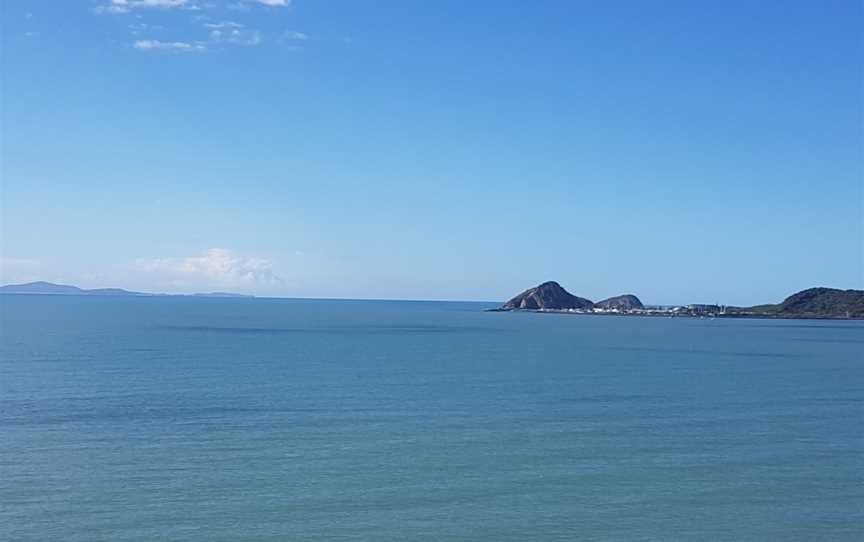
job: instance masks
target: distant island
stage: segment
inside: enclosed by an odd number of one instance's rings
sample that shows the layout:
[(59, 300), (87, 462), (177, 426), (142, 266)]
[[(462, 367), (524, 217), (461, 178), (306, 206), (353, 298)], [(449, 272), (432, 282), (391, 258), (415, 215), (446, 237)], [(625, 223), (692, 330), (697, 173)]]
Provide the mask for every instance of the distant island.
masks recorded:
[[(83, 289), (76, 286), (59, 284), (41, 281), (22, 284), (15, 284), (0, 286), (0, 294), (22, 294), (45, 295), (102, 296), (135, 296), (139, 297), (172, 296), (185, 296), (181, 294), (145, 293), (116, 288)], [(255, 296), (241, 294), (221, 292), (213, 292), (211, 293), (200, 293), (190, 294), (191, 297), (245, 298), (250, 298)]]
[(595, 303), (586, 298), (575, 296), (552, 280), (526, 290), (492, 311), (527, 311), (584, 314), (615, 314), (653, 316), (725, 317), (730, 318), (809, 318), (832, 319), (864, 319), (864, 290), (843, 290), (823, 287), (804, 290), (790, 296), (780, 303), (747, 307), (701, 304), (695, 304), (667, 307), (647, 307), (633, 294), (620, 295)]

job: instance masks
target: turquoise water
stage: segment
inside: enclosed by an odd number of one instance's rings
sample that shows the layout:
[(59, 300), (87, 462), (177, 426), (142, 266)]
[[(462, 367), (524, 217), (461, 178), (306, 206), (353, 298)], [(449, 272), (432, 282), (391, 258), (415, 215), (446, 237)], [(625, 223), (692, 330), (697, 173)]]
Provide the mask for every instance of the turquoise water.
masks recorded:
[(199, 540), (203, 541), (406, 540), (861, 540), (864, 526), (864, 322), (679, 319), (492, 313), (473, 303), (3, 296), (0, 360), (0, 540)]

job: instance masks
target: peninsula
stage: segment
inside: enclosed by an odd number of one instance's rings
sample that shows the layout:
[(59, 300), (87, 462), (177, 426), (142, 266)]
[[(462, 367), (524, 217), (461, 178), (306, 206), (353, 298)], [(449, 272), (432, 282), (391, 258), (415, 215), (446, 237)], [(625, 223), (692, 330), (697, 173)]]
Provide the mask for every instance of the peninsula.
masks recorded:
[[(23, 284), (15, 284), (0, 286), (0, 294), (60, 295), (89, 296), (97, 295), (102, 296), (134, 296), (139, 297), (172, 296), (182, 296), (186, 294), (172, 294), (139, 292), (116, 288), (83, 289), (76, 286), (37, 281)], [(255, 296), (241, 294), (221, 292), (213, 292), (211, 293), (203, 293), (187, 294), (193, 297), (250, 298)]]
[(669, 316), (742, 318), (779, 318), (864, 319), (864, 290), (845, 290), (830, 288), (812, 288), (793, 294), (780, 303), (748, 307), (702, 304), (692, 304), (677, 306), (645, 306), (638, 297), (632, 294), (620, 295), (595, 303), (586, 298), (576, 296), (567, 291), (558, 282), (548, 281), (523, 292), (492, 311), (524, 311), (581, 314), (612, 314), (642, 316)]

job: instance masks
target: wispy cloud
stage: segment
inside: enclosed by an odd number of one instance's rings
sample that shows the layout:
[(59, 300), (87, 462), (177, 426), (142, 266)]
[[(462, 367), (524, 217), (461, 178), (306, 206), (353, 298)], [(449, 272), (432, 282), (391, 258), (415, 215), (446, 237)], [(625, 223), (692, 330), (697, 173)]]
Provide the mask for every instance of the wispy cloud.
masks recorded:
[(197, 4), (188, 0), (111, 0), (106, 4), (96, 7), (96, 11), (100, 13), (111, 13), (115, 14), (128, 13), (133, 10), (150, 8), (163, 9), (180, 8), (197, 9)]
[(235, 29), (244, 28), (245, 25), (231, 21), (223, 21), (216, 23), (204, 23), (203, 26), (207, 28), (214, 29)]
[(136, 268), (140, 271), (158, 275), (177, 284), (188, 284), (192, 286), (235, 286), (233, 287), (282, 284), (282, 280), (274, 271), (272, 263), (268, 260), (261, 258), (239, 256), (226, 249), (218, 248), (211, 248), (201, 255), (178, 258), (170, 258), (140, 259), (136, 261)]
[(238, 45), (257, 45), (262, 42), (262, 35), (260, 31), (253, 29), (248, 29), (242, 24), (232, 21), (223, 21), (214, 23), (203, 23), (204, 28), (210, 29), (209, 36), (210, 40), (215, 43), (228, 43)]
[(137, 36), (145, 32), (150, 32), (156, 30), (161, 30), (164, 28), (159, 25), (154, 25), (141, 22), (136, 22), (128, 25), (129, 30), (133, 35)]
[(308, 35), (304, 33), (296, 31), (285, 31), (281, 36), (281, 40), (292, 41), (305, 41), (309, 39)]
[(291, 4), (291, 0), (249, 0), (258, 4), (275, 7), (286, 7)]
[(202, 52), (206, 50), (205, 44), (194, 42), (195, 43), (176, 41), (170, 42), (149, 39), (147, 40), (138, 40), (133, 43), (133, 48), (143, 51), (162, 51), (185, 52)]
[[(217, 19), (220, 10), (243, 7), (281, 8), (291, 6), (291, 0), (242, 0), (232, 3), (219, 3), (209, 0), (98, 0), (101, 4), (94, 10), (98, 13), (120, 14), (134, 12), (136, 20), (131, 23), (126, 19), (131, 45), (135, 50), (147, 52), (203, 52), (209, 50), (222, 50), (231, 46), (255, 46), (263, 43), (280, 44), (289, 44), (291, 49), (301, 49), (300, 43), (310, 39), (307, 34), (294, 30), (282, 32), (262, 31), (246, 24), (246, 21), (222, 20)], [(176, 24), (171, 23), (168, 17), (162, 16), (158, 21), (166, 26), (151, 24), (146, 10), (178, 11), (195, 10), (200, 14), (173, 17)]]
[(212, 30), (209, 36), (211, 41), (215, 43), (228, 43), (238, 45), (259, 45), (262, 41), (262, 37), (260, 32), (256, 30), (251, 30), (234, 28), (230, 28), (225, 30)]
[(269, 7), (287, 7), (291, 5), (291, 0), (237, 0), (239, 1), (232, 2), (226, 5), (227, 9), (237, 11), (245, 12), (250, 10), (250, 4)]

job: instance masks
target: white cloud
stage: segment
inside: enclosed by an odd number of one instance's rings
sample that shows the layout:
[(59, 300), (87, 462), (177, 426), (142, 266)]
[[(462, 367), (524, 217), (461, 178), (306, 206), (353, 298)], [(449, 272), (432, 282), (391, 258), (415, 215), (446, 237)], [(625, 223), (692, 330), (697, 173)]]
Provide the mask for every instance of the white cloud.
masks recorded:
[(226, 7), (230, 10), (241, 11), (245, 12), (250, 10), (249, 4), (254, 4), (271, 7), (287, 7), (291, 5), (291, 0), (241, 0), (240, 1), (229, 3)]
[(261, 33), (256, 30), (234, 29), (229, 29), (225, 30), (212, 30), (209, 35), (211, 41), (215, 43), (228, 43), (236, 45), (242, 45), (251, 46), (260, 44), (262, 40)]
[(128, 24), (128, 28), (135, 31), (154, 30), (159, 30), (165, 28), (159, 25), (148, 24), (141, 22), (136, 23)]
[(137, 22), (128, 25), (131, 35), (138, 36), (145, 32), (148, 32), (156, 30), (161, 30), (164, 28), (162, 26), (149, 24), (141, 22)]
[(188, 0), (112, 0), (112, 3), (117, 3), (118, 1), (123, 4), (131, 5), (134, 7), (165, 7), (167, 8), (184, 6), (188, 4)]
[[(197, 27), (195, 34), (174, 34), (169, 40), (163, 31), (154, 36), (152, 30), (165, 30), (165, 27), (141, 21), (135, 21), (127, 25), (132, 48), (140, 51), (185, 52), (201, 52), (209, 50), (219, 50), (234, 46), (254, 46), (264, 43), (285, 44), (292, 45), (291, 49), (299, 49), (300, 42), (310, 39), (307, 34), (297, 31), (288, 31), (281, 33), (264, 32), (241, 23), (229, 20), (219, 20), (212, 16), (212, 11), (210, 15), (191, 15), (190, 19)], [(98, 13), (128, 13), (140, 20), (145, 9), (186, 10), (216, 9), (220, 5), (209, 0), (98, 0), (100, 5), (94, 10)], [(233, 8), (257, 5), (273, 7), (286, 7), (291, 5), (291, 0), (239, 0), (235, 3), (222, 4), (222, 8)]]
[(197, 287), (217, 286), (240, 287), (281, 284), (283, 280), (274, 272), (272, 263), (268, 260), (261, 258), (239, 256), (226, 249), (211, 248), (202, 255), (177, 258), (140, 259), (136, 261), (136, 269), (147, 273), (159, 275), (177, 285), (187, 285)]
[(231, 21), (224, 21), (217, 23), (204, 23), (203, 27), (214, 29), (227, 29), (225, 28), (237, 29), (244, 28), (245, 25)]
[(309, 38), (307, 34), (301, 32), (293, 31), (287, 31), (282, 34), (282, 39), (285, 40), (305, 41)]
[(142, 51), (163, 51), (186, 52), (201, 52), (207, 49), (202, 43), (176, 42), (165, 42), (158, 40), (138, 40), (134, 42), (133, 47)]
[(197, 6), (188, 0), (111, 0), (108, 4), (96, 7), (96, 11), (100, 13), (112, 13), (117, 14), (124, 13), (128, 13), (134, 9), (143, 8), (154, 8), (167, 9), (176, 8), (197, 9)]
[(260, 31), (253, 29), (248, 29), (242, 24), (231, 21), (223, 21), (216, 23), (203, 23), (204, 28), (211, 29), (209, 35), (210, 40), (215, 43), (228, 43), (238, 45), (259, 45), (262, 41), (262, 36)]

